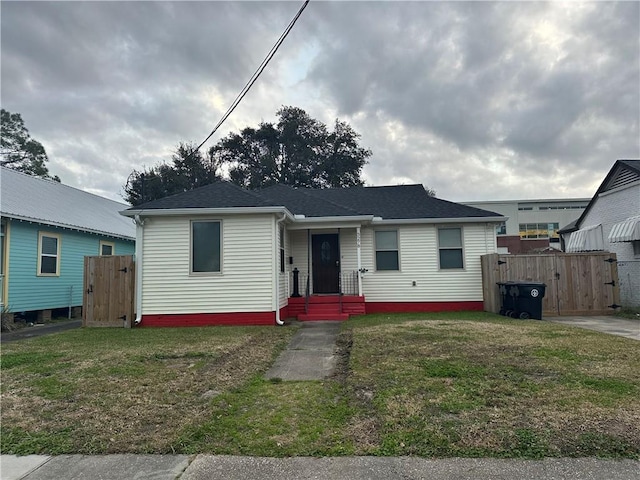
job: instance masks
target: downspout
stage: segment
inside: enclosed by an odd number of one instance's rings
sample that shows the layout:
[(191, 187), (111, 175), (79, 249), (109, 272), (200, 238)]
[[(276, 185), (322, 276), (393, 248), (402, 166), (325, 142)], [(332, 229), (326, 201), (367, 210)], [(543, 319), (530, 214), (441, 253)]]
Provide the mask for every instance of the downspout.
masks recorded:
[(361, 252), (361, 229), (358, 225), (356, 228), (356, 236), (357, 258), (357, 267), (358, 273), (357, 277), (358, 281), (358, 296), (362, 297), (362, 275)]
[(136, 227), (135, 261), (136, 265), (135, 272), (136, 270), (136, 284), (135, 288), (136, 294), (136, 317), (134, 321), (134, 325), (137, 326), (141, 324), (142, 320), (142, 270), (143, 235), (144, 229), (143, 231), (144, 220), (140, 219), (139, 215), (135, 215), (134, 220)]
[[(276, 220), (275, 225), (275, 233), (277, 241), (274, 242), (274, 259), (275, 267), (274, 271), (275, 297), (275, 320), (276, 324), (280, 326), (284, 325), (284, 321), (280, 320), (279, 297), (279, 277), (280, 271), (279, 262), (279, 258), (280, 224), (286, 219), (286, 214), (283, 213), (282, 218)], [(281, 247), (284, 248), (284, 245)]]

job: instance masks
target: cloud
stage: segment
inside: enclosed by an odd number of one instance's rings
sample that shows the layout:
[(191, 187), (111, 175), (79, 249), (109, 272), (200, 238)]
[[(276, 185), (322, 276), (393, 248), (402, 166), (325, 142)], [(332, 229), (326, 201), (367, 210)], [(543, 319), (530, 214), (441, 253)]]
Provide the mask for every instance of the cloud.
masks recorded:
[[(348, 121), (362, 135), (361, 144), (374, 152), (365, 174), (368, 184), (425, 183), (451, 200), (590, 195), (616, 158), (640, 158), (640, 60), (639, 31), (640, 3), (630, 2), (311, 2), (259, 81), (209, 145), (231, 130), (273, 119), (281, 105), (297, 105), (328, 125), (338, 118)], [(66, 183), (116, 198), (130, 171), (168, 160), (179, 141), (199, 141), (206, 137), (300, 7), (292, 2), (2, 2), (2, 107), (21, 114), (33, 137), (43, 143), (50, 157), (50, 170)]]

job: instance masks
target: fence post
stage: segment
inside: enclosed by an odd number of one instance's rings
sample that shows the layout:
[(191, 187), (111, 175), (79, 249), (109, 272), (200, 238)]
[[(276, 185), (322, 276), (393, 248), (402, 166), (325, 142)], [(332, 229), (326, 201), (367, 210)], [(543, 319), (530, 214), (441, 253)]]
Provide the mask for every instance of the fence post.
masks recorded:
[(483, 289), (483, 309), (488, 312), (498, 313), (500, 308), (500, 301), (498, 289), (496, 284), (500, 279), (500, 271), (498, 263), (499, 258), (499, 254), (495, 253), (481, 256), (482, 279)]

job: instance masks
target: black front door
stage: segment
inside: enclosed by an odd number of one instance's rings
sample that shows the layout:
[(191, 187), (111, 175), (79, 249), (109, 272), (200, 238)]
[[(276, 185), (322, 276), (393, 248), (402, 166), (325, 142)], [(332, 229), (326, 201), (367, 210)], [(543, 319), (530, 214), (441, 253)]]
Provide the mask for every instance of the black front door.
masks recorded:
[(333, 294), (339, 292), (339, 283), (338, 281), (340, 268), (339, 251), (339, 238), (338, 234), (319, 234), (317, 235), (312, 235), (312, 252), (313, 292), (317, 294)]

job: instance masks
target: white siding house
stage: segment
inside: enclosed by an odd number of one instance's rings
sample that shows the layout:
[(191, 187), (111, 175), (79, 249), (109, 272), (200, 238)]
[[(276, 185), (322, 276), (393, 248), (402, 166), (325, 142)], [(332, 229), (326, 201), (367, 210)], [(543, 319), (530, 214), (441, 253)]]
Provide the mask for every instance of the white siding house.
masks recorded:
[(480, 255), (496, 252), (495, 226), (505, 218), (494, 213), (429, 197), (421, 185), (315, 190), (276, 186), (251, 193), (227, 182), (220, 182), (199, 189), (134, 207), (121, 213), (135, 219), (138, 226), (138, 323), (150, 326), (170, 326), (216, 324), (271, 324), (292, 316), (301, 319), (346, 319), (350, 314), (387, 311), (481, 310), (483, 306)]
[(567, 252), (595, 251), (607, 251), (615, 253), (618, 261), (618, 276), (620, 283), (621, 306), (640, 307), (640, 160), (617, 160), (571, 232), (564, 233), (564, 237)]

